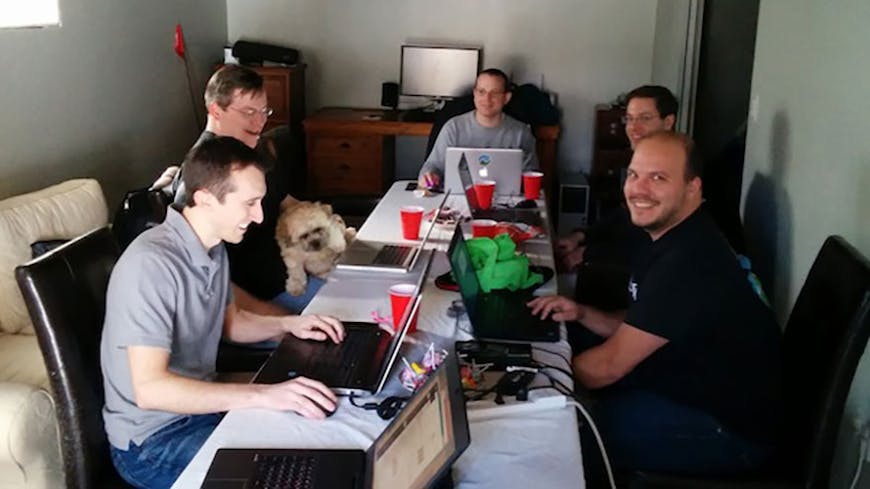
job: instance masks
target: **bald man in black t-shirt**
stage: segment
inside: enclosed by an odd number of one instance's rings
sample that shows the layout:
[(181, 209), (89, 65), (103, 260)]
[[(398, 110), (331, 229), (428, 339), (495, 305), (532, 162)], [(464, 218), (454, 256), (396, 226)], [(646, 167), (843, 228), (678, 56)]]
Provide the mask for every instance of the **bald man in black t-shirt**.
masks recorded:
[(754, 469), (769, 459), (775, 442), (780, 388), (780, 331), (770, 310), (753, 289), (729, 245), (702, 207), (701, 163), (691, 139), (683, 135), (659, 131), (639, 141), (629, 167), (624, 192), (632, 223), (645, 231), (651, 238), (636, 255), (629, 284), (630, 303), (625, 313), (606, 313), (559, 296), (537, 298), (529, 304), (535, 314), (561, 321), (577, 321), (603, 339), (601, 344), (576, 354), (572, 363), (577, 382), (592, 390), (597, 399), (596, 418), (615, 467), (701, 474), (737, 473)]

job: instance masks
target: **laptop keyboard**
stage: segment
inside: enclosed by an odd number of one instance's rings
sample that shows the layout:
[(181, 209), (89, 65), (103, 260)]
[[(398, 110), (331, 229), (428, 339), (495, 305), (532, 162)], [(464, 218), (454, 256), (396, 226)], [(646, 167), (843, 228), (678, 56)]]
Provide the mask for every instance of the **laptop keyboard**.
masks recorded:
[(373, 263), (380, 265), (401, 265), (415, 249), (412, 247), (397, 245), (384, 245), (374, 258)]
[(332, 379), (345, 386), (350, 386), (354, 378), (360, 362), (367, 362), (371, 361), (381, 337), (385, 333), (379, 329), (375, 335), (369, 332), (349, 330), (343, 342), (338, 344), (331, 344), (331, 348), (340, 349), (340, 355), (327, 350), (324, 354), (310, 357), (305, 371), (315, 378)]
[(258, 489), (302, 489), (314, 487), (317, 459), (311, 456), (289, 455), (259, 455), (256, 461), (253, 475), (246, 486)]

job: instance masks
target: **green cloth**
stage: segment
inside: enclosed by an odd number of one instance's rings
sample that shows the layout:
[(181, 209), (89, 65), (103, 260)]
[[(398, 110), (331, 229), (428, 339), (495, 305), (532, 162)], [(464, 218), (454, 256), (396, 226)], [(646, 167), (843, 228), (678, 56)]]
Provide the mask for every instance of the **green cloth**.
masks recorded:
[(542, 274), (529, 272), (529, 262), (526, 256), (516, 254), (516, 245), (508, 234), (502, 234), (492, 238), (474, 238), (467, 241), (468, 248), (472, 263), (476, 271), (482, 290), (486, 293), (496, 289), (508, 289), (512, 291), (527, 288), (542, 283), (543, 279)]

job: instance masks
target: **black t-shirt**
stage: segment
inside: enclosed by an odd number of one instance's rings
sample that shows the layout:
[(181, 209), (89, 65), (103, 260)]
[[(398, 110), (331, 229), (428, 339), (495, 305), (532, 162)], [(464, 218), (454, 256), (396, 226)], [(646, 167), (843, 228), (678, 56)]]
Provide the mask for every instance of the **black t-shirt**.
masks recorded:
[(699, 209), (687, 219), (641, 250), (636, 258), (629, 287), (631, 302), (626, 314), (625, 323), (668, 340), (667, 344), (648, 357), (614, 387), (629, 387), (646, 389), (711, 414), (727, 427), (748, 438), (760, 441), (773, 441), (776, 433), (780, 403), (780, 352), (781, 334), (772, 312), (755, 293), (729, 245), (705, 211)]
[[(266, 174), (267, 193), (262, 201), (263, 219), (261, 224), (251, 223), (240, 243), (226, 245), (230, 263), (231, 281), (261, 300), (271, 300), (285, 290), (285, 283), (287, 278), (286, 267), (280, 254), (280, 250), (275, 239), (275, 231), (281, 203), (288, 193), (290, 183), (289, 164), (276, 160), (269, 146), (272, 131), (261, 138), (257, 148), (265, 163), (272, 167)], [(218, 136), (209, 131), (204, 131), (194, 146)], [(181, 194), (176, 194), (176, 203)]]

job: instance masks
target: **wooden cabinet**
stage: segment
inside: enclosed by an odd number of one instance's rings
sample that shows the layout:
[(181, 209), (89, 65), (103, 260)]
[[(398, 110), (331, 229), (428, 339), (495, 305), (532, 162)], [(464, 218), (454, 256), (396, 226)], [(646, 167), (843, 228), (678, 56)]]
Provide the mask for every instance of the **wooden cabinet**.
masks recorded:
[(301, 134), (301, 125), (306, 113), (305, 102), (305, 64), (287, 66), (250, 67), (264, 78), (264, 89), (266, 93), (269, 106), (275, 111), (268, 119), (264, 130), (268, 130), (281, 125), (287, 125)]
[(600, 215), (609, 209), (619, 205), (624, 200), (621, 186), (623, 174), (630, 162), (632, 154), (623, 119), (625, 112), (624, 107), (605, 105), (596, 105), (595, 110), (595, 129), (592, 168), (590, 174), (590, 182), (593, 200), (597, 206), (595, 214)]
[(309, 131), (307, 140), (308, 162), (308, 189), (315, 194), (381, 194), (388, 181), (387, 170), (393, 167), (385, 158), (389, 152), (384, 151), (384, 138), (380, 136), (353, 134), (341, 135), (328, 133), (319, 133), (315, 131), (312, 135)]
[[(431, 122), (403, 120), (401, 113), (372, 109), (323, 108), (304, 120), (307, 156), (307, 194), (312, 195), (382, 195), (394, 181), (395, 151), (395, 136), (428, 136), (433, 126)], [(558, 126), (540, 126), (536, 131), (538, 159), (545, 174), (544, 188), (549, 189), (555, 169), (556, 145), (560, 130)]]

